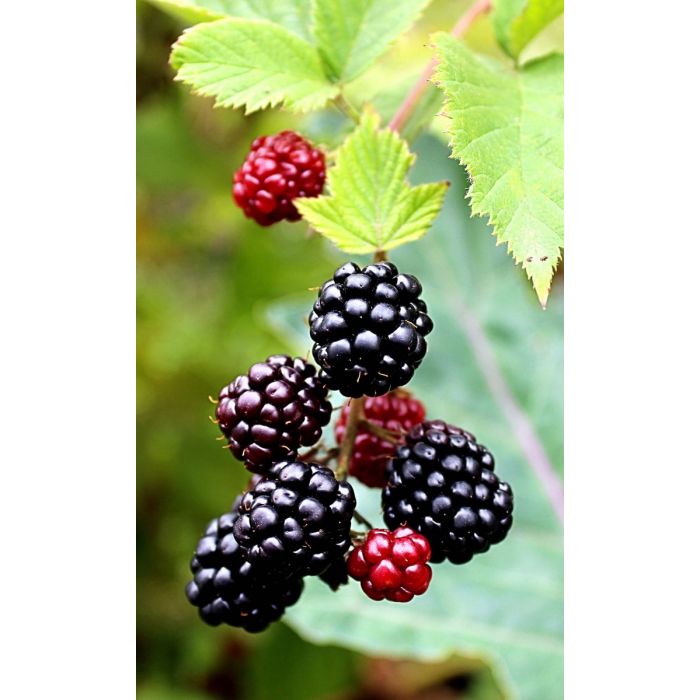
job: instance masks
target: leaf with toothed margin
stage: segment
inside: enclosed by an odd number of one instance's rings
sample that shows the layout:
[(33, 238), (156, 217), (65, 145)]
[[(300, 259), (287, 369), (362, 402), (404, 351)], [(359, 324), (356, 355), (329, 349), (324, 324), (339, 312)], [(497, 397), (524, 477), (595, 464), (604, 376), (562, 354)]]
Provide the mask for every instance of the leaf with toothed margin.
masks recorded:
[(344, 251), (351, 253), (370, 253), (389, 250), (418, 239), (424, 235), (439, 212), (448, 184), (439, 182), (410, 187), (406, 180), (406, 175), (415, 158), (408, 149), (408, 145), (392, 130), (379, 128), (379, 116), (370, 111), (365, 111), (358, 126), (338, 149), (335, 165), (327, 173), (330, 195), (313, 198), (299, 198), (295, 200), (295, 206), (312, 227)]
[(148, 0), (153, 4), (175, 17), (191, 24), (211, 21), (228, 17), (269, 20), (287, 29), (301, 38), (309, 41), (313, 40), (310, 31), (311, 3), (307, 0)]
[[(417, 275), (423, 285), (423, 297), (436, 326), (428, 338), (428, 352), (408, 389), (425, 403), (429, 418), (441, 418), (472, 431), (495, 455), (497, 475), (511, 484), (515, 497), (514, 525), (506, 540), (464, 566), (437, 564), (428, 592), (406, 605), (368, 600), (354, 582), (334, 593), (318, 581), (310, 578), (300, 602), (289, 609), (283, 619), (307, 639), (324, 644), (338, 644), (375, 655), (435, 660), (457, 654), (485, 660), (493, 668), (504, 698), (524, 700), (560, 700), (563, 696), (563, 560), (561, 528), (534, 468), (547, 463), (560, 475), (563, 463), (562, 318), (563, 299), (559, 285), (553, 289), (547, 313), (542, 312), (525, 278), (489, 237), (485, 220), (471, 216), (458, 185), (465, 179), (462, 169), (434, 137), (424, 136), (413, 145), (418, 156), (410, 180), (417, 185), (440, 177), (453, 183), (429, 235), (392, 253), (391, 258), (401, 271)], [(305, 353), (309, 346), (308, 328), (304, 322), (315, 297), (313, 292), (300, 293), (269, 308), (267, 318), (288, 352)], [(361, 512), (377, 527), (382, 527), (379, 492), (353, 481)], [(309, 278), (304, 286), (319, 284), (324, 280)], [(334, 444), (330, 427), (326, 444)]]
[(174, 45), (171, 55), (171, 64), (177, 71), (176, 79), (189, 85), (197, 94), (214, 97), (216, 106), (231, 107), (245, 107), (247, 113), (281, 104), (292, 111), (305, 112), (321, 108), (338, 94), (338, 88), (327, 81), (318, 51), (312, 45), (280, 26), (268, 21), (230, 18), (200, 24), (185, 31)]
[(434, 39), (439, 63), (434, 79), (446, 96), (445, 109), (453, 157), (467, 168), (471, 181), (468, 193), (474, 214), (488, 216), (498, 243), (506, 243), (509, 251), (531, 279), (542, 306), (546, 305), (550, 285), (563, 248), (563, 56), (553, 55), (534, 61), (514, 71), (510, 71), (475, 55), (468, 47), (450, 35), (438, 34)]
[(389, 46), (393, 41), (416, 21), (430, 0), (315, 0), (313, 15), (313, 31), (329, 75), (335, 81), (348, 82), (364, 72)]

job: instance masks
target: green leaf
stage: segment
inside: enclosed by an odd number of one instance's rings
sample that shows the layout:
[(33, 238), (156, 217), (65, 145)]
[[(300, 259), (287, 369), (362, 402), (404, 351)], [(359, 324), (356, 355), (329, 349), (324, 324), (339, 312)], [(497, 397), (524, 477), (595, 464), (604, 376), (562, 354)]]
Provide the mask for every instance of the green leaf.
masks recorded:
[(333, 80), (347, 82), (364, 72), (387, 48), (395, 39), (415, 22), (430, 0), (326, 0), (317, 0), (315, 5), (313, 30), (317, 40), (317, 44), (326, 64), (328, 73)]
[[(299, 603), (287, 611), (284, 619), (306, 638), (319, 643), (335, 643), (380, 656), (437, 659), (457, 653), (486, 660), (492, 666), (508, 697), (523, 700), (560, 700), (563, 696), (563, 561), (561, 528), (534, 470), (545, 462), (559, 472), (563, 461), (562, 412), (563, 303), (559, 288), (553, 291), (548, 312), (543, 315), (524, 277), (491, 242), (484, 219), (470, 218), (458, 185), (465, 178), (459, 165), (447, 158), (447, 149), (430, 136), (417, 141), (418, 157), (412, 180), (420, 182), (439, 176), (453, 182), (429, 237), (398, 250), (391, 258), (402, 271), (418, 275), (435, 328), (428, 339), (428, 353), (409, 387), (426, 405), (428, 415), (468, 428), (494, 453), (497, 473), (512, 485), (515, 497), (514, 525), (507, 539), (464, 566), (437, 564), (428, 592), (406, 605), (370, 601), (353, 581), (335, 593), (311, 578)], [(307, 292), (269, 309), (269, 319), (290, 352), (305, 353), (310, 345), (304, 321), (315, 295)], [(359, 500), (359, 509), (377, 527), (383, 526), (379, 511), (380, 494), (353, 481)]]
[(555, 55), (530, 63), (513, 73), (478, 58), (463, 44), (446, 33), (435, 37), (439, 62), (435, 80), (447, 97), (445, 111), (449, 119), (449, 132), (453, 157), (468, 168), (471, 184), (468, 191), (473, 213), (488, 216), (498, 243), (504, 242), (517, 262), (523, 266), (534, 287), (543, 306), (563, 247), (563, 56)]
[(308, 0), (149, 0), (154, 4), (178, 18), (192, 24), (230, 17), (268, 20), (279, 24), (303, 39), (312, 40), (309, 28), (310, 27), (311, 5)]
[(511, 56), (517, 59), (525, 47), (541, 32), (564, 12), (564, 0), (494, 0), (493, 23), (497, 38), (503, 49)]
[(387, 251), (423, 236), (439, 212), (448, 183), (440, 182), (410, 187), (405, 179), (408, 171), (415, 158), (410, 152), (406, 143), (394, 131), (379, 128), (379, 116), (366, 110), (359, 125), (338, 149), (335, 166), (328, 171), (329, 196), (295, 199), (295, 205), (311, 226), (343, 250), (350, 253), (372, 253), (379, 250)]
[(231, 18), (200, 24), (185, 31), (173, 47), (170, 64), (177, 70), (176, 79), (190, 85), (197, 94), (215, 97), (217, 106), (232, 107), (245, 106), (247, 113), (281, 104), (293, 111), (304, 112), (319, 108), (338, 94), (338, 87), (327, 82), (319, 55), (314, 47), (282, 27), (267, 21)]

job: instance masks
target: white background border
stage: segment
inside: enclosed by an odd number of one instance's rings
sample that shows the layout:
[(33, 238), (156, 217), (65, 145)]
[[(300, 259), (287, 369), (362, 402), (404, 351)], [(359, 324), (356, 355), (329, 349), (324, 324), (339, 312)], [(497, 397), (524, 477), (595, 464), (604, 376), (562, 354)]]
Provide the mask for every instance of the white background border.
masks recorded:
[(135, 16), (133, 4), (82, 2), (11, 3), (3, 8), (2, 71), (0, 252), (2, 439), (0, 526), (2, 573), (0, 580), (2, 654), (0, 696), (9, 700), (49, 698), (121, 700), (134, 694), (135, 544), (135, 434), (134, 427), (135, 269), (134, 246), (135, 211), (134, 104)]
[(566, 4), (566, 171), (565, 454), (566, 484), (565, 693), (567, 700), (663, 698), (669, 700), (700, 697), (697, 669), (700, 581), (700, 498), (699, 400), (700, 320), (700, 195), (698, 9), (695, 3), (571, 1)]

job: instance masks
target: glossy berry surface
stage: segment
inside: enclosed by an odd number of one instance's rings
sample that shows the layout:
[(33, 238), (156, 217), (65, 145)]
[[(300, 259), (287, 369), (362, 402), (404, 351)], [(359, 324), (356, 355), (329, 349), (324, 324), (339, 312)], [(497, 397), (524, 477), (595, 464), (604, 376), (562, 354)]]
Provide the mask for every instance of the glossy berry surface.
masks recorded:
[(471, 433), (440, 421), (428, 421), (414, 427), (405, 437), (405, 445), (399, 446), (387, 470), (388, 482), (382, 493), (384, 520), (389, 528), (406, 525), (423, 534), (430, 542), (433, 562), (438, 563), (447, 559), (456, 564), (468, 562), (475, 554), (485, 552), (493, 545), (502, 541), (512, 525), (513, 495), (510, 486), (494, 474), (494, 459), (490, 452), (476, 441)]
[(320, 439), (323, 427), (330, 422), (332, 407), (327, 398), (328, 390), (316, 374), (316, 369), (304, 360), (283, 355), (275, 355), (260, 363), (254, 364), (246, 375), (240, 376), (221, 390), (216, 410), (216, 419), (221, 430), (228, 440), (230, 450), (236, 458), (242, 460), (250, 471), (264, 473), (273, 461), (295, 457), (299, 447), (312, 445)]
[(347, 569), (347, 565), (345, 557), (337, 557), (323, 573), (319, 575), (319, 578), (334, 591), (336, 591), (342, 586), (347, 584), (349, 580)]
[(396, 602), (409, 602), (414, 596), (423, 594), (427, 590), (433, 573), (427, 563), (432, 555), (428, 539), (408, 527), (401, 527), (392, 532), (384, 529), (374, 529), (369, 532), (364, 543), (355, 547), (349, 556), (347, 566), (350, 577), (359, 581), (365, 594), (373, 600), (382, 600), (386, 599)]
[(233, 528), (237, 515), (230, 512), (212, 521), (199, 541), (191, 565), (193, 578), (186, 587), (186, 595), (191, 604), (199, 608), (200, 617), (207, 623), (215, 626), (223, 623), (252, 632), (263, 631), (270, 623), (279, 619), (287, 607), (298, 601), (304, 584), (299, 576), (286, 579), (272, 578), (251, 563), (235, 538)]
[(425, 303), (420, 297), (422, 290), (420, 282), (412, 275), (400, 273), (391, 262), (379, 262), (361, 268), (351, 261), (337, 269), (332, 279), (323, 284), (309, 318), (314, 357), (321, 367), (320, 375), (330, 388), (338, 390), (347, 397), (379, 396), (408, 383), (425, 355), (427, 347), (425, 338), (434, 328)]
[(237, 511), (240, 516), (236, 521), (234, 530), (237, 541), (246, 549), (248, 561), (256, 567), (281, 575), (317, 575), (323, 573), (349, 549), (351, 520), (355, 505), (355, 496), (352, 487), (345, 481), (337, 481), (331, 469), (314, 463), (298, 461), (284, 461), (275, 464), (242, 498)]
[[(358, 430), (349, 467), (349, 473), (367, 486), (381, 488), (386, 484), (386, 467), (394, 453), (396, 443), (387, 438), (376, 434), (366, 427), (361, 425)], [(366, 420), (379, 428), (389, 431), (399, 437), (411, 428), (425, 419), (425, 409), (422, 403), (406, 392), (400, 390), (383, 396), (367, 398), (364, 403), (364, 412)], [(343, 408), (335, 427), (335, 435), (338, 445), (342, 444), (350, 408), (349, 404)]]
[(244, 163), (234, 174), (232, 192), (234, 200), (248, 218), (254, 219), (259, 225), (268, 226), (282, 220), (296, 221), (301, 218), (292, 201), (297, 197), (314, 197), (321, 194), (325, 180), (325, 159), (323, 153), (315, 148), (299, 135), (291, 131), (284, 131), (276, 135), (258, 137), (252, 142), (250, 151)]

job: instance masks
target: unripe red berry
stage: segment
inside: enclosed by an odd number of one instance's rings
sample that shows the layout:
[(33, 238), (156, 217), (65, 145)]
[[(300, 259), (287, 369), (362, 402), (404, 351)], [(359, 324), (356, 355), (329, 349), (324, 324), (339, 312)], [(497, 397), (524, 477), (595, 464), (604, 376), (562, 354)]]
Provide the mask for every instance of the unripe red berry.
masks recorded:
[[(366, 420), (376, 426), (399, 436), (424, 420), (426, 413), (423, 404), (405, 390), (398, 390), (379, 397), (367, 397), (364, 404), (364, 411)], [(380, 488), (386, 485), (387, 481), (385, 473), (388, 463), (394, 454), (395, 444), (390, 440), (371, 432), (367, 427), (360, 426), (357, 434), (349, 467), (349, 473), (367, 486)], [(349, 404), (343, 408), (335, 427), (335, 434), (338, 444), (342, 444), (349, 413)]]
[(386, 599), (396, 602), (408, 602), (416, 595), (420, 595), (426, 591), (431, 580), (432, 572), (427, 563), (430, 558), (430, 546), (426, 538), (409, 528), (401, 527), (392, 532), (384, 529), (374, 529), (369, 532), (364, 543), (357, 545), (350, 554), (347, 564), (349, 576), (361, 582), (362, 591), (373, 600), (382, 600)]
[(234, 201), (243, 211), (245, 215), (264, 227), (282, 220), (298, 221), (301, 217), (292, 201), (297, 197), (315, 197), (321, 194), (325, 180), (325, 155), (296, 133), (291, 131), (284, 131), (276, 135), (258, 137), (252, 142), (250, 151), (244, 163), (234, 174), (232, 193)]

